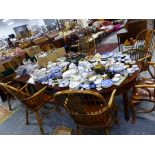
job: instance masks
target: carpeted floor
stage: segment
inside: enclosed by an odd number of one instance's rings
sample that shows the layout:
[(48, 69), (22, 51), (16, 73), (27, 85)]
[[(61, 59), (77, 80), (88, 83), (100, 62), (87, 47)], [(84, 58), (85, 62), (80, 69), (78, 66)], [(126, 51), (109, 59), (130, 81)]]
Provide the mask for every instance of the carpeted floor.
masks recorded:
[(97, 52), (101, 52), (99, 53), (106, 52), (110, 52), (117, 48), (118, 46), (118, 44), (116, 43), (108, 43), (104, 44), (105, 43), (101, 44), (97, 49)]
[[(111, 127), (110, 134), (113, 135), (154, 135), (155, 133), (155, 112), (150, 113), (146, 114), (137, 114), (136, 117), (136, 122), (135, 124), (131, 124), (129, 120), (129, 122), (125, 121), (124, 117), (124, 113), (122, 101), (122, 97), (118, 95), (115, 99), (115, 101), (119, 108), (118, 114), (119, 126), (115, 125)], [(40, 132), (37, 123), (35, 119), (34, 114), (31, 114), (29, 118), (30, 122), (29, 126), (25, 124), (25, 109), (22, 104), (18, 101), (14, 101), (12, 100), (11, 102), (14, 109), (14, 112), (18, 107), (18, 111), (17, 111), (10, 116), (12, 117), (10, 117), (0, 125), (0, 134), (3, 135), (36, 135), (40, 134)], [(71, 117), (64, 111), (64, 115), (60, 115), (59, 113), (55, 112), (53, 113), (49, 116), (43, 121), (43, 126), (46, 134), (51, 134), (53, 133), (55, 128), (59, 126), (64, 126), (75, 130), (76, 128), (75, 124)], [(94, 129), (82, 129), (82, 134), (95, 135), (103, 134), (103, 130), (102, 129), (98, 130)], [(148, 73), (147, 72), (142, 74), (142, 76), (148, 77)], [(7, 107), (7, 103), (2, 103), (0, 100), (0, 104), (2, 104)], [(114, 38), (112, 39), (116, 41), (116, 34), (115, 36), (109, 36)], [(129, 93), (129, 98), (131, 95), (131, 90)], [(115, 51), (119, 50), (118, 49), (117, 47), (114, 51)], [(108, 39), (107, 38), (106, 43), (107, 44), (108, 43)], [(148, 103), (147, 106), (151, 106)], [(155, 56), (152, 58), (155, 59)], [(109, 43), (111, 43), (110, 40)]]
[(2, 121), (4, 121), (11, 116), (12, 112), (7, 109), (7, 108), (0, 104), (0, 124), (4, 122)]

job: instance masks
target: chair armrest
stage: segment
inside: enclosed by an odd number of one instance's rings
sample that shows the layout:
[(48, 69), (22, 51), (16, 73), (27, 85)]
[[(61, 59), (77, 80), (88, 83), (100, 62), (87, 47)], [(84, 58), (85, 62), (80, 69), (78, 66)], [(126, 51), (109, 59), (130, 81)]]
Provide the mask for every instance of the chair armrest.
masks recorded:
[[(16, 75), (16, 73), (14, 73), (10, 75), (1, 79), (0, 81), (4, 83), (6, 83), (11, 82)], [(3, 75), (2, 74), (2, 76), (3, 76)]]
[(155, 85), (135, 85), (135, 88), (155, 88)]
[(144, 61), (145, 60), (152, 57), (150, 56), (152, 55), (149, 55), (145, 57), (138, 60), (138, 62)]
[(47, 87), (46, 86), (31, 96), (25, 99), (22, 100), (24, 101), (29, 100), (37, 96), (38, 96), (44, 92), (45, 92), (45, 91)]
[(155, 65), (155, 62), (146, 62), (150, 65)]
[(28, 93), (29, 94), (27, 89), (28, 83), (26, 84), (22, 87), (21, 86), (20, 91), (23, 91), (25, 88), (26, 93)]
[(150, 100), (152, 95), (150, 89), (148, 88), (155, 88), (155, 85), (135, 85), (135, 89), (136, 88), (142, 89), (148, 92), (149, 96)]
[(108, 104), (107, 105), (107, 109), (106, 110), (110, 109), (111, 108), (113, 104), (114, 98), (116, 91), (116, 89), (114, 89), (109, 100)]

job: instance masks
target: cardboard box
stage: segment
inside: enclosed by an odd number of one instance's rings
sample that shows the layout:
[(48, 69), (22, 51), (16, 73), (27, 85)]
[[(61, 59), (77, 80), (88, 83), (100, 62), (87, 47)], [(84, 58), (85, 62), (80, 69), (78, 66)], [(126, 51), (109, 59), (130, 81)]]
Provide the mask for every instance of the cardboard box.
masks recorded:
[(44, 57), (39, 57), (37, 58), (37, 62), (40, 67), (46, 67), (48, 65), (49, 59), (48, 61), (48, 56)]
[(48, 60), (54, 62), (55, 62), (58, 57), (56, 53), (57, 52), (54, 52), (48, 55)]
[(56, 49), (56, 53), (58, 57), (58, 58), (62, 57), (66, 55), (66, 52), (64, 47)]
[(39, 57), (37, 58), (38, 64), (40, 67), (46, 67), (47, 66), (49, 61), (55, 62), (57, 58), (58, 58), (56, 53), (54, 53), (56, 52), (52, 53), (47, 56), (43, 57)]
[(43, 57), (39, 57), (37, 58), (38, 64), (40, 67), (46, 67), (47, 66), (49, 61), (55, 62), (56, 60), (57, 59), (66, 55), (66, 52), (64, 48), (59, 48), (54, 51), (51, 51), (51, 50), (47, 52), (48, 54), (48, 56)]
[(34, 57), (35, 55), (33, 51), (33, 48), (29, 47), (31, 48), (26, 48), (22, 50), (27, 54), (28, 54), (29, 57)]
[(40, 47), (37, 45), (36, 46), (32, 46), (32, 48), (34, 55), (39, 54), (41, 51)]

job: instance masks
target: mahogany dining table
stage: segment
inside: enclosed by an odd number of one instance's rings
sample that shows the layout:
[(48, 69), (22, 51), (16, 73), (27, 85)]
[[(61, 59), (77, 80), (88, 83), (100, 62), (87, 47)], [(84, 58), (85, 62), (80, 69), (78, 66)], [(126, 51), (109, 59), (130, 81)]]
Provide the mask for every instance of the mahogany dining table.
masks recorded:
[[(109, 88), (104, 88), (98, 91), (97, 89), (92, 89), (90, 90), (96, 91), (102, 95), (106, 98), (110, 97), (111, 94), (114, 89), (116, 89), (116, 96), (121, 95), (123, 98), (124, 115), (125, 120), (128, 121), (129, 121), (130, 117), (129, 109), (129, 105), (128, 92), (131, 88), (133, 88), (136, 82), (136, 80), (139, 75), (140, 71), (137, 71), (133, 73), (132, 76), (128, 76), (119, 86), (114, 85)], [(29, 83), (29, 84), (34, 86), (36, 88), (34, 89), (39, 89), (44, 86), (47, 86), (47, 89), (48, 93), (53, 94), (59, 91), (69, 89), (69, 87), (61, 88), (57, 86), (50, 86), (43, 84), (37, 83), (39, 82), (34, 82), (31, 76), (27, 74), (28, 75), (24, 75), (15, 77), (15, 81), (21, 84), (24, 84)]]

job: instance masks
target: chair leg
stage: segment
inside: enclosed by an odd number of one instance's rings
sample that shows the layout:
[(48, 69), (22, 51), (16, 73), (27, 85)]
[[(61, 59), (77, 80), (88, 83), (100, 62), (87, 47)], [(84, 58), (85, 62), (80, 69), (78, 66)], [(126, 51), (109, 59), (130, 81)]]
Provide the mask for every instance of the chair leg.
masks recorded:
[(28, 115), (28, 109), (26, 107), (25, 111), (26, 109), (26, 125), (30, 124), (29, 123), (29, 119), (28, 117), (29, 113)]
[(81, 127), (77, 126), (77, 134), (80, 135), (80, 128)]
[(8, 104), (10, 112), (12, 110), (10, 100), (10, 95), (7, 95)]
[(106, 129), (104, 129), (104, 133), (105, 135), (109, 135), (109, 131), (106, 127)]
[(38, 124), (41, 134), (44, 134), (44, 131), (43, 130), (41, 121), (39, 117), (38, 111), (36, 111), (35, 114)]
[(116, 105), (114, 108), (114, 117), (115, 121), (114, 121), (116, 125), (119, 125), (118, 118), (117, 120), (118, 107)]
[(131, 123), (134, 124), (135, 122), (135, 112), (133, 104), (132, 106), (132, 101), (131, 103), (131, 110), (132, 114)]

